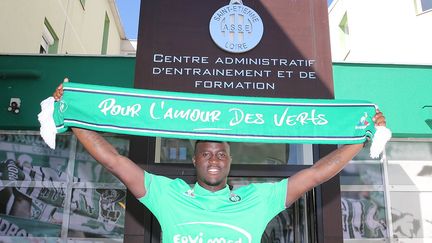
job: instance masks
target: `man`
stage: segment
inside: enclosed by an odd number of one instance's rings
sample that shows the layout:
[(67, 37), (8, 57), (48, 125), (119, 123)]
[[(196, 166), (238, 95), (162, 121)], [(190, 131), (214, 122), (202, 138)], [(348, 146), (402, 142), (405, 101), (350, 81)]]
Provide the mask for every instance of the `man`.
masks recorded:
[[(339, 148), (315, 163), (312, 167), (303, 170), (288, 178), (276, 183), (269, 183), (253, 184), (231, 191), (227, 185), (227, 180), (232, 159), (230, 155), (230, 148), (228, 143), (215, 141), (197, 141), (192, 161), (196, 169), (197, 183), (192, 187), (179, 178), (174, 180), (144, 172), (133, 161), (121, 155), (105, 140), (97, 132), (72, 127), (73, 132), (86, 149), (94, 158), (122, 181), (138, 200), (148, 207), (157, 218), (162, 228), (164, 242), (195, 242), (199, 243), (210, 242), (260, 242), (262, 233), (270, 220), (308, 191), (336, 175), (362, 148), (362, 144), (347, 145)], [(381, 112), (378, 111), (373, 119), (376, 126), (386, 126), (386, 121)], [(61, 84), (53, 94), (56, 101), (61, 99), (63, 92), (63, 88)]]

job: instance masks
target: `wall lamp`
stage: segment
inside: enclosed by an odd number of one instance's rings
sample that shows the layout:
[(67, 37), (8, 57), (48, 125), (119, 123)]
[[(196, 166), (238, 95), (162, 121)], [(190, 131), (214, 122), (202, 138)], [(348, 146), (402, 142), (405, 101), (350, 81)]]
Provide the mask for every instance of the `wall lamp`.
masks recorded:
[(18, 114), (20, 111), (21, 103), (21, 99), (19, 98), (11, 98), (10, 101), (8, 109), (8, 111), (14, 113), (14, 114)]

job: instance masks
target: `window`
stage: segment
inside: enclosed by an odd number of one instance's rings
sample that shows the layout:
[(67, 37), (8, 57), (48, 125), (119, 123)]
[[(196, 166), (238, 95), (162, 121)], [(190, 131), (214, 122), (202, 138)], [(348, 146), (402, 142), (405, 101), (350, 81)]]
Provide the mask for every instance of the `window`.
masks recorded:
[(345, 60), (347, 56), (348, 55), (350, 50), (349, 33), (350, 32), (349, 30), (348, 17), (346, 11), (339, 24), (339, 34), (340, 44), (343, 56)]
[(47, 19), (45, 19), (43, 28), (42, 37), (39, 53), (42, 54), (56, 54), (58, 50), (58, 40), (59, 40), (57, 36)]
[(416, 3), (417, 13), (421, 13), (432, 10), (432, 0), (416, 0)]
[(344, 169), (341, 173), (341, 202), (342, 216), (343, 234), (345, 242), (355, 239), (358, 240), (362, 239), (367, 240), (388, 239), (387, 222), (387, 215), (385, 197), (383, 170), (383, 163), (379, 160), (371, 160), (368, 154), (370, 148), (366, 148), (359, 153)]
[(342, 31), (344, 34), (349, 35), (349, 31), (348, 20), (347, 13), (345, 13), (340, 22), (339, 27)]
[[(87, 153), (74, 137), (69, 134), (63, 134), (57, 135), (55, 151), (50, 149), (43, 143), (39, 134), (35, 132), (9, 131), (0, 133), (0, 223), (2, 226), (0, 232), (0, 242), (101, 242), (109, 238), (110, 242), (122, 242), (124, 233), (126, 194), (125, 186), (108, 172)], [(123, 137), (104, 135), (109, 142), (123, 155), (127, 155), (129, 151), (129, 140)], [(37, 238), (27, 239), (31, 236)]]
[(85, 6), (86, 0), (80, 0), (81, 5), (84, 10), (85, 8)]
[[(273, 144), (251, 143), (230, 143), (232, 160), (232, 164), (279, 165), (287, 165), (296, 164), (311, 165), (313, 160), (312, 155), (312, 145), (294, 144)], [(156, 163), (183, 163), (190, 164), (193, 156), (195, 140), (165, 138), (157, 138), (156, 143), (156, 149), (155, 153)]]
[[(315, 223), (308, 218), (308, 214), (312, 214), (312, 210), (307, 205), (307, 201), (312, 201), (311, 194), (307, 193), (294, 203), (276, 216), (269, 222), (261, 238), (261, 243), (271, 243), (278, 242), (283, 243), (308, 242), (308, 240), (314, 232), (310, 232), (315, 229), (311, 225)], [(231, 185), (235, 189), (241, 186), (247, 185), (251, 183), (258, 183), (275, 182), (280, 181), (280, 178), (274, 178), (266, 177), (262, 178), (250, 177), (228, 177), (228, 185)]]
[(432, 202), (432, 141), (426, 139), (422, 141), (395, 141), (388, 144), (386, 149), (387, 157), (389, 193), (389, 198), (391, 213), (391, 219), (393, 232), (392, 234), (394, 238), (398, 238), (401, 242), (413, 239), (420, 239), (426, 242), (431, 242), (432, 236), (432, 212), (430, 206)]
[(109, 33), (109, 29), (110, 21), (108, 16), (106, 12), (105, 15), (105, 17), (103, 33), (102, 45), (101, 54), (103, 55), (107, 54), (108, 40)]
[(402, 241), (411, 242), (419, 241), (431, 242), (432, 236), (432, 211), (430, 206), (432, 202), (432, 141), (428, 139), (417, 141), (413, 139), (409, 140), (400, 139), (399, 141), (392, 141), (388, 143), (382, 160), (371, 160), (367, 154), (368, 148), (364, 150), (351, 161), (349, 165), (345, 167), (341, 174), (341, 201), (343, 228), (345, 242), (371, 242), (371, 240), (390, 242)]

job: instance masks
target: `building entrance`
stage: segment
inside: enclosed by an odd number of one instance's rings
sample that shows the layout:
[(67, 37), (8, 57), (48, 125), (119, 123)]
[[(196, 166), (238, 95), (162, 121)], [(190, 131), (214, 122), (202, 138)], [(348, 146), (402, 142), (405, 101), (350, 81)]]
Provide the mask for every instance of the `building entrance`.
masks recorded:
[[(263, 144), (241, 143), (230, 143), (231, 154), (233, 158), (228, 184), (234, 189), (238, 187), (252, 183), (273, 182), (288, 178), (296, 172), (313, 164), (314, 158), (314, 146), (310, 145), (296, 144)], [(320, 242), (316, 237), (324, 231), (321, 224), (323, 212), (321, 207), (316, 205), (323, 202), (321, 197), (322, 191), (320, 187), (317, 191), (310, 191), (288, 208), (270, 221), (262, 237), (262, 242), (285, 242), (289, 243)], [(195, 184), (195, 169), (191, 163), (195, 141), (188, 140), (156, 138), (158, 139), (144, 143), (155, 154), (145, 155), (142, 148), (138, 151), (141, 158), (148, 157), (151, 162), (146, 165), (148, 171), (172, 178), (181, 178), (191, 185)], [(158, 221), (148, 210), (144, 209), (145, 218), (143, 223), (145, 233), (144, 242), (161, 242), (161, 231)], [(133, 211), (133, 207), (130, 207), (130, 214), (137, 215)], [(132, 142), (131, 153), (135, 150)], [(128, 238), (125, 232), (125, 243)], [(141, 204), (136, 208), (144, 208)]]

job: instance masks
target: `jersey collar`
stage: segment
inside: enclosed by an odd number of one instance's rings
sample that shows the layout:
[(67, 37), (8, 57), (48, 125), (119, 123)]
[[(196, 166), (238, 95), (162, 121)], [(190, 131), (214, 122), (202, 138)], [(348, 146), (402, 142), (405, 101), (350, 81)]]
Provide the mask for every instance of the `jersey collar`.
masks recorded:
[(208, 190), (200, 186), (198, 182), (196, 182), (194, 187), (193, 190), (196, 195), (205, 196), (213, 196), (224, 195), (228, 195), (229, 197), (230, 193), (231, 193), (229, 188), (227, 184), (223, 189), (222, 189), (218, 191), (214, 192)]

